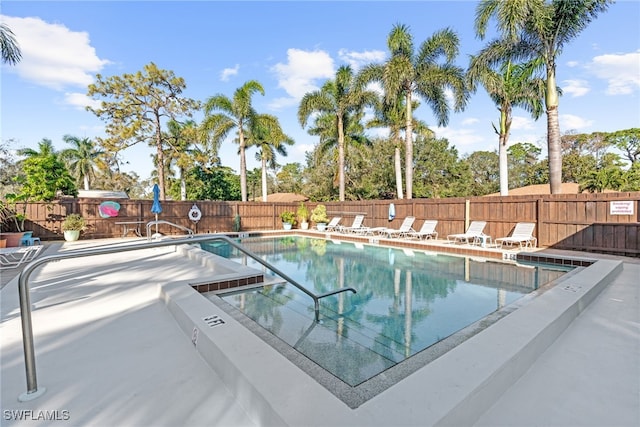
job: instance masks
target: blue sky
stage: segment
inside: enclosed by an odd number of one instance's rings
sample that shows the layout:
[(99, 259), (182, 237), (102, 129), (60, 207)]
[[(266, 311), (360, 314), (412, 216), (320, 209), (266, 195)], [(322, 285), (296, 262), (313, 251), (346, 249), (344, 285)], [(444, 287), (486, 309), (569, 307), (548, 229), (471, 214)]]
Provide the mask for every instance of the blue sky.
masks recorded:
[[(394, 23), (409, 25), (416, 46), (437, 31), (448, 26), (457, 32), (461, 41), (458, 64), (466, 68), (468, 56), (480, 50), (486, 41), (476, 39), (473, 29), (476, 1), (349, 2), (299, 1), (268, 2), (169, 1), (21, 1), (3, 0), (0, 19), (14, 31), (24, 55), (18, 66), (1, 65), (1, 136), (4, 141), (13, 139), (12, 148), (35, 147), (42, 138), (50, 138), (57, 149), (67, 148), (61, 137), (66, 134), (82, 137), (101, 136), (104, 124), (83, 107), (89, 102), (85, 94), (96, 73), (107, 76), (135, 73), (151, 62), (186, 79), (185, 95), (200, 101), (219, 93), (229, 96), (246, 81), (256, 79), (265, 87), (266, 96), (254, 95), (253, 103), (258, 112), (277, 115), (285, 132), (297, 142), (278, 163), (305, 162), (304, 155), (318, 141), (298, 125), (296, 113), (300, 98), (307, 92), (319, 88), (342, 64), (351, 64), (356, 70), (364, 64), (387, 58), (386, 38)], [(640, 1), (617, 1), (564, 50), (557, 63), (557, 79), (564, 92), (559, 108), (561, 132), (612, 131), (640, 126)], [(464, 112), (452, 114), (447, 128), (439, 128), (425, 103), (415, 115), (429, 124), (439, 137), (446, 137), (462, 156), (479, 150), (497, 150), (497, 139), (491, 125), (499, 115), (481, 87), (470, 101)], [(546, 151), (546, 117), (535, 122), (523, 111), (516, 108), (510, 142), (532, 142)], [(124, 150), (125, 170), (135, 171), (145, 180), (153, 168), (150, 148), (141, 145)], [(224, 142), (221, 155), (223, 165), (239, 169), (236, 143)], [(259, 166), (252, 148), (246, 154), (250, 169)]]

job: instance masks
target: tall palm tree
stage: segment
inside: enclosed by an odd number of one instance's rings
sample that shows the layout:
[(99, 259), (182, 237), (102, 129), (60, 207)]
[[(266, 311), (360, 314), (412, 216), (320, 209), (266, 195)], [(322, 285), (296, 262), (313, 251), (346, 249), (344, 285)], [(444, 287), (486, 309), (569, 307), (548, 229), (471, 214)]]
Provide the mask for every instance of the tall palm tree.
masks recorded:
[(399, 95), (404, 96), (406, 112), (405, 117), (405, 163), (406, 197), (411, 200), (413, 191), (413, 97), (422, 98), (431, 108), (440, 126), (448, 125), (450, 109), (447, 99), (447, 89), (451, 90), (453, 97), (454, 111), (461, 111), (465, 106), (469, 95), (465, 85), (464, 70), (453, 63), (458, 53), (459, 40), (455, 32), (447, 28), (435, 33), (421, 44), (418, 53), (414, 52), (413, 38), (407, 25), (396, 24), (388, 35), (387, 43), (391, 55), (385, 64), (373, 64), (364, 68), (361, 73), (362, 79), (366, 81), (377, 81), (383, 84), (386, 103), (394, 103)]
[[(313, 126), (309, 128), (308, 133), (319, 137), (319, 143), (317, 148), (314, 152), (313, 162), (318, 165), (324, 161), (330, 160), (328, 166), (335, 165), (339, 165), (339, 137), (337, 129), (337, 118), (334, 114), (328, 113), (322, 113), (315, 118)], [(347, 180), (346, 171), (349, 170), (349, 147), (356, 145), (370, 145), (371, 141), (367, 138), (362, 122), (364, 115), (364, 111), (360, 110), (346, 114), (343, 118), (343, 124), (344, 169), (343, 167), (345, 184)], [(332, 182), (333, 187), (339, 187), (341, 168), (336, 167)], [(347, 192), (345, 187), (345, 200), (347, 197)]]
[(96, 172), (99, 168), (103, 156), (105, 152), (97, 148), (95, 143), (90, 138), (81, 138), (69, 135), (64, 135), (63, 139), (66, 143), (73, 146), (60, 152), (60, 158), (66, 163), (72, 175), (76, 178), (77, 182), (83, 182), (84, 190), (90, 190), (91, 179), (96, 177)]
[(373, 91), (365, 90), (357, 83), (355, 76), (350, 66), (342, 66), (337, 70), (335, 79), (327, 81), (320, 90), (305, 94), (301, 101), (298, 111), (298, 118), (302, 128), (306, 127), (310, 115), (315, 112), (332, 114), (335, 118), (335, 123), (338, 137), (339, 201), (345, 201), (345, 119), (347, 115), (362, 109), (366, 106), (375, 104), (377, 96)]
[[(544, 80), (536, 76), (536, 71), (539, 67), (539, 61), (534, 61), (524, 64), (515, 64), (507, 57), (499, 66), (483, 62), (482, 52), (479, 56), (471, 56), (470, 65), (467, 73), (470, 89), (475, 91), (478, 82), (483, 86), (492, 100), (496, 105), (500, 113), (499, 125), (492, 124), (499, 141), (499, 159), (500, 193), (503, 197), (508, 195), (508, 165), (507, 152), (509, 136), (512, 120), (512, 107), (519, 107), (530, 113), (534, 119), (538, 119), (543, 113)], [(491, 49), (490, 45), (485, 49)]]
[(11, 65), (15, 65), (21, 60), (22, 56), (21, 51), (17, 42), (14, 34), (10, 28), (4, 23), (0, 23), (0, 47), (1, 55), (3, 63), (7, 63)]
[[(393, 143), (395, 148), (394, 153), (394, 165), (396, 181), (396, 190), (398, 199), (403, 199), (402, 168), (401, 150), (403, 141), (402, 137), (402, 133), (406, 126), (406, 109), (405, 105), (406, 99), (404, 96), (398, 96), (395, 102), (382, 102), (377, 105), (374, 112), (374, 118), (367, 122), (367, 127), (380, 127), (389, 129), (389, 138)], [(413, 130), (433, 138), (435, 135), (428, 127), (425, 122), (414, 119), (412, 125)], [(418, 108), (419, 102), (415, 99), (411, 110)]]
[[(246, 146), (245, 136), (252, 122), (257, 114), (252, 106), (251, 99), (253, 94), (257, 92), (263, 95), (265, 94), (264, 88), (258, 81), (250, 80), (234, 92), (233, 100), (222, 94), (215, 95), (209, 98), (205, 104), (205, 117), (203, 121), (203, 126), (212, 136), (214, 141), (222, 141), (232, 130), (236, 129), (237, 133), (237, 141), (239, 145), (241, 197), (243, 201), (247, 201), (246, 156), (245, 154)], [(220, 111), (216, 114), (211, 114), (215, 111)]]
[(262, 114), (257, 116), (248, 138), (250, 145), (258, 147), (258, 151), (256, 154), (256, 159), (261, 161), (262, 202), (267, 202), (267, 167), (274, 169), (277, 167), (276, 158), (276, 154), (287, 156), (286, 145), (294, 145), (294, 140), (284, 133), (276, 117), (268, 114)]
[(613, 0), (535, 0), (521, 1), (483, 0), (478, 5), (476, 11), (475, 29), (478, 36), (484, 39), (489, 21), (494, 17), (497, 21), (497, 27), (502, 37), (492, 44), (494, 49), (486, 52), (485, 62), (491, 63), (507, 56), (522, 61), (538, 58), (544, 62), (546, 70), (545, 104), (547, 117), (547, 133), (550, 189), (552, 194), (561, 193), (562, 171), (561, 139), (558, 116), (559, 96), (556, 77), (556, 62), (565, 45), (578, 36), (598, 14), (605, 11)]

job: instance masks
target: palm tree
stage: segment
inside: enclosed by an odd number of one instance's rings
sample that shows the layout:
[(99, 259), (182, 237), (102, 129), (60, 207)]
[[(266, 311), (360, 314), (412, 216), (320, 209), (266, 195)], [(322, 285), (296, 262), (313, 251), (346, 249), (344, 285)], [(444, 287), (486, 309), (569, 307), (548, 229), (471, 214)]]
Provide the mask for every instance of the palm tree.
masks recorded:
[(283, 132), (278, 120), (275, 116), (264, 114), (257, 116), (248, 136), (249, 144), (260, 148), (256, 154), (256, 159), (261, 161), (262, 202), (267, 202), (267, 167), (274, 169), (277, 167), (276, 158), (276, 153), (286, 157), (287, 153), (285, 145), (293, 145), (295, 141)]
[[(229, 99), (227, 96), (220, 94), (210, 97), (205, 104), (205, 117), (203, 121), (203, 126), (206, 131), (211, 133), (214, 141), (220, 141), (226, 138), (230, 131), (236, 128), (238, 137), (235, 141), (239, 143), (241, 197), (243, 201), (247, 201), (246, 157), (245, 153), (246, 147), (245, 136), (252, 122), (257, 114), (253, 108), (251, 102), (251, 98), (254, 93), (258, 92), (264, 95), (265, 93), (264, 89), (258, 81), (252, 80), (247, 82), (235, 91), (233, 99)], [(220, 113), (212, 114), (213, 111), (220, 111)]]
[(4, 23), (0, 23), (0, 49), (3, 63), (7, 63), (11, 65), (15, 65), (22, 59), (21, 51), (17, 42), (14, 34), (10, 28)]
[(559, 96), (556, 81), (556, 61), (565, 45), (578, 36), (599, 13), (605, 11), (612, 0), (537, 0), (521, 1), (483, 0), (477, 6), (475, 25), (477, 36), (484, 38), (490, 18), (495, 17), (497, 21), (497, 27), (503, 38), (494, 42), (492, 50), (486, 52), (485, 62), (491, 63), (505, 57), (525, 61), (538, 58), (544, 62), (546, 70), (546, 79), (545, 102), (547, 118), (547, 133), (550, 189), (552, 194), (561, 194), (562, 172), (561, 139), (558, 116)]
[(368, 105), (374, 105), (378, 96), (372, 91), (365, 90), (357, 83), (353, 72), (350, 66), (342, 66), (337, 70), (335, 79), (327, 81), (320, 90), (305, 94), (301, 101), (298, 111), (298, 118), (303, 129), (307, 124), (308, 118), (314, 112), (330, 114), (335, 117), (335, 128), (337, 132), (338, 152), (339, 192), (339, 201), (345, 201), (345, 119), (348, 114), (356, 112)]
[(53, 146), (52, 141), (44, 137), (38, 144), (38, 150), (27, 148), (17, 150), (17, 155), (24, 156), (29, 158), (34, 157), (47, 157), (51, 155), (57, 155), (57, 153)]
[[(389, 137), (393, 143), (395, 148), (394, 155), (394, 164), (396, 183), (397, 199), (403, 199), (402, 170), (401, 152), (402, 144), (402, 132), (406, 126), (406, 122), (405, 118), (407, 110), (405, 106), (406, 98), (403, 96), (398, 96), (395, 103), (385, 102), (377, 104), (374, 114), (374, 118), (367, 123), (367, 127), (383, 127), (389, 129)], [(414, 119), (412, 125), (414, 130), (429, 137), (434, 137), (435, 135), (428, 127), (425, 122)], [(419, 101), (413, 100), (412, 111), (419, 107)]]
[[(530, 113), (536, 121), (542, 114), (543, 110), (542, 99), (544, 95), (544, 80), (535, 76), (536, 71), (539, 66), (539, 61), (534, 61), (524, 64), (513, 64), (511, 60), (507, 58), (499, 66), (483, 62), (483, 51), (477, 56), (472, 56), (467, 74), (470, 88), (474, 92), (478, 82), (483, 85), (489, 96), (496, 105), (500, 113), (499, 126), (493, 125), (494, 130), (498, 136), (499, 142), (499, 159), (500, 193), (503, 197), (508, 195), (508, 165), (507, 152), (509, 136), (512, 120), (512, 110), (514, 106), (519, 107)], [(486, 49), (492, 49), (489, 45)]]
[[(391, 29), (387, 41), (391, 56), (385, 64), (373, 64), (364, 68), (361, 73), (362, 79), (366, 81), (377, 81), (383, 84), (386, 103), (395, 103), (398, 96), (404, 96), (406, 112), (405, 117), (405, 164), (406, 195), (408, 200), (412, 198), (413, 190), (413, 96), (423, 99), (431, 108), (440, 126), (447, 126), (450, 109), (447, 99), (447, 89), (451, 90), (454, 100), (454, 111), (461, 111), (465, 106), (468, 98), (463, 69), (454, 65), (454, 61), (458, 53), (459, 40), (455, 32), (447, 28), (437, 32), (422, 43), (418, 52), (414, 53), (413, 38), (407, 25), (397, 24)], [(444, 56), (443, 64), (437, 61)]]
[(63, 150), (60, 154), (61, 159), (66, 163), (71, 173), (77, 180), (77, 182), (83, 181), (84, 190), (89, 190), (90, 186), (91, 178), (95, 178), (101, 159), (105, 152), (96, 148), (96, 144), (89, 138), (79, 138), (75, 136), (66, 135), (62, 138), (66, 143), (70, 144), (74, 147)]
[[(318, 166), (324, 162), (328, 162), (327, 166), (331, 167), (339, 164), (339, 140), (337, 128), (337, 118), (334, 114), (328, 113), (322, 113), (314, 120), (314, 126), (309, 128), (308, 133), (319, 137), (319, 143), (316, 150), (314, 150), (312, 161)], [(348, 151), (349, 147), (353, 145), (370, 145), (371, 141), (366, 137), (362, 123), (364, 111), (360, 110), (345, 115), (343, 119), (344, 161), (344, 166), (343, 171), (349, 170)], [(332, 182), (332, 187), (339, 187), (341, 169), (336, 167)], [(345, 187), (345, 200), (347, 197), (347, 192)], [(344, 177), (346, 184), (347, 178), (346, 173)], [(330, 153), (330, 157), (326, 156)]]

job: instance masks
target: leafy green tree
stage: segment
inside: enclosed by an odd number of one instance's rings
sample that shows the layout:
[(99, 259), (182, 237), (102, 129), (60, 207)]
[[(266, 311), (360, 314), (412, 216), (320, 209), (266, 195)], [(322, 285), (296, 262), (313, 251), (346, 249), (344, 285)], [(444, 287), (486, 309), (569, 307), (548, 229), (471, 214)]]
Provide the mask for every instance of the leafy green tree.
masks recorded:
[(489, 194), (499, 191), (499, 180), (500, 176), (499, 161), (499, 157), (495, 152), (483, 151), (477, 151), (472, 153), (464, 159), (469, 166), (472, 176), (471, 195), (477, 196)]
[(6, 24), (0, 22), (0, 50), (3, 63), (6, 63), (10, 65), (16, 65), (22, 58), (21, 50), (13, 32)]
[(81, 181), (85, 190), (89, 190), (91, 181), (96, 176), (101, 158), (105, 152), (97, 148), (95, 143), (90, 138), (81, 138), (69, 135), (65, 135), (62, 140), (74, 147), (63, 150), (60, 154), (61, 159), (65, 162), (70, 172), (76, 178), (78, 185)]
[(445, 139), (436, 139), (419, 136), (416, 138), (415, 175), (416, 188), (415, 193), (416, 197), (442, 198), (447, 197), (459, 197), (471, 194), (470, 184), (472, 180), (472, 175), (467, 162), (460, 160), (457, 149), (449, 146), (449, 142)]
[(622, 151), (630, 162), (634, 164), (640, 161), (640, 128), (632, 128), (630, 129), (622, 130), (607, 134), (606, 134), (605, 138), (607, 142)]
[[(398, 96), (405, 96), (405, 177), (406, 197), (411, 200), (413, 193), (413, 158), (414, 154), (413, 139), (413, 101), (415, 96), (425, 101), (430, 107), (439, 125), (444, 126), (448, 124), (450, 108), (447, 98), (447, 90), (452, 91), (454, 110), (459, 111), (465, 107), (468, 97), (468, 93), (465, 83), (464, 70), (454, 64), (458, 51), (459, 41), (456, 33), (449, 29), (440, 30), (422, 43), (417, 53), (414, 52), (413, 38), (407, 25), (397, 24), (392, 29), (388, 37), (387, 42), (391, 57), (386, 63), (369, 65), (362, 70), (360, 74), (363, 81), (379, 81), (384, 89), (386, 103), (396, 103)], [(442, 62), (437, 62), (442, 58)]]
[(492, 124), (499, 141), (499, 168), (500, 194), (504, 196), (508, 195), (509, 184), (507, 151), (510, 131), (512, 122), (512, 113), (513, 107), (519, 107), (530, 113), (536, 121), (543, 113), (544, 81), (535, 75), (538, 64), (534, 61), (524, 64), (515, 64), (508, 58), (501, 58), (493, 63), (485, 61), (484, 52), (493, 48), (490, 44), (476, 56), (472, 56), (467, 74), (472, 91), (479, 82), (485, 89), (500, 113), (498, 126)]
[(371, 144), (354, 146), (353, 151), (350, 155), (349, 175), (352, 179), (347, 185), (347, 196), (351, 199), (365, 200), (370, 199), (394, 199), (397, 195), (397, 181), (395, 173), (395, 152), (397, 145), (389, 138), (375, 138)]
[(207, 100), (204, 106), (205, 112), (205, 117), (202, 123), (203, 129), (212, 136), (213, 141), (217, 144), (224, 140), (231, 131), (235, 129), (238, 137), (233, 141), (239, 143), (241, 201), (247, 201), (247, 187), (246, 150), (247, 146), (245, 138), (257, 115), (252, 105), (251, 98), (256, 92), (265, 95), (264, 89), (258, 81), (252, 80), (247, 82), (235, 91), (233, 99), (221, 94), (214, 95)]
[(219, 166), (210, 168), (205, 168), (198, 166), (189, 171), (187, 177), (187, 198), (190, 200), (220, 200), (227, 201), (240, 200), (241, 194), (239, 177), (235, 174), (231, 168)]
[(620, 189), (622, 191), (640, 191), (640, 162), (633, 162), (631, 166), (628, 170), (624, 172), (623, 179), (623, 183)]
[(337, 132), (338, 160), (338, 171), (339, 201), (345, 201), (345, 132), (347, 128), (347, 118), (350, 114), (352, 118), (366, 106), (375, 104), (377, 96), (373, 91), (365, 90), (358, 84), (350, 66), (342, 66), (337, 70), (335, 79), (327, 81), (320, 90), (305, 94), (301, 101), (298, 111), (298, 118), (302, 128), (306, 127), (309, 117), (316, 112), (333, 118), (334, 128)]
[(302, 168), (302, 165), (298, 163), (287, 163), (276, 173), (276, 192), (281, 192), (300, 193), (305, 179)]
[(62, 160), (60, 160), (58, 154), (53, 147), (52, 142), (48, 139), (44, 139), (38, 143), (38, 151), (30, 148), (18, 150), (18, 154), (27, 157), (19, 163), (25, 175), (20, 191), (10, 198), (15, 202), (41, 201), (48, 202), (53, 200), (60, 195), (64, 195), (77, 196), (77, 190), (74, 181)]
[(162, 127), (164, 121), (191, 115), (198, 103), (181, 95), (186, 86), (184, 79), (176, 76), (172, 71), (161, 70), (152, 62), (144, 66), (143, 70), (133, 74), (126, 73), (121, 76), (113, 76), (105, 79), (100, 74), (96, 74), (96, 83), (89, 85), (88, 96), (97, 99), (102, 99), (101, 106), (96, 108), (87, 107), (87, 109), (106, 122), (106, 133), (110, 136), (102, 142), (107, 151), (116, 152), (141, 142), (145, 142), (156, 149), (156, 164), (161, 200), (165, 200), (165, 174), (164, 145)]
[(508, 161), (510, 173), (509, 176), (510, 182), (509, 184), (510, 188), (518, 188), (530, 185), (548, 183), (548, 168), (546, 163), (539, 160), (541, 149), (533, 144), (529, 143), (516, 143), (508, 147)]
[(276, 155), (287, 156), (286, 146), (294, 145), (294, 140), (284, 133), (277, 118), (274, 116), (266, 114), (262, 114), (257, 116), (250, 131), (248, 138), (250, 145), (258, 147), (258, 151), (256, 154), (256, 159), (261, 161), (262, 201), (267, 202), (267, 167), (275, 170), (277, 166)]
[(184, 124), (171, 119), (167, 124), (167, 134), (164, 139), (167, 145), (166, 150), (165, 157), (168, 161), (166, 166), (170, 169), (174, 164), (178, 169), (180, 187), (179, 200), (187, 200), (186, 181), (186, 171), (191, 168), (196, 164), (204, 164), (207, 159), (207, 155), (199, 148), (198, 139), (201, 135), (197, 126), (193, 120), (187, 120)]
[(11, 139), (0, 142), (0, 199), (5, 198), (6, 194), (14, 194), (18, 192), (20, 187), (19, 182), (24, 180), (24, 173), (20, 167), (18, 162), (13, 152), (10, 148), (12, 145), (15, 146), (15, 142)]
[(561, 194), (562, 172), (561, 140), (558, 116), (559, 96), (556, 77), (556, 62), (564, 47), (581, 33), (598, 14), (605, 11), (613, 0), (535, 0), (521, 1), (483, 0), (477, 5), (475, 25), (477, 35), (481, 38), (485, 37), (489, 21), (495, 17), (501, 38), (493, 43), (492, 53), (493, 59), (487, 55), (487, 62), (507, 57), (524, 61), (540, 59), (545, 63), (546, 79), (545, 102), (548, 126), (547, 133), (550, 186), (552, 194)]
[(580, 183), (580, 191), (598, 192), (602, 192), (607, 189), (612, 190), (620, 190), (625, 184), (625, 173), (621, 167), (622, 164), (617, 154), (610, 153), (606, 153), (599, 162), (596, 169), (588, 171)]

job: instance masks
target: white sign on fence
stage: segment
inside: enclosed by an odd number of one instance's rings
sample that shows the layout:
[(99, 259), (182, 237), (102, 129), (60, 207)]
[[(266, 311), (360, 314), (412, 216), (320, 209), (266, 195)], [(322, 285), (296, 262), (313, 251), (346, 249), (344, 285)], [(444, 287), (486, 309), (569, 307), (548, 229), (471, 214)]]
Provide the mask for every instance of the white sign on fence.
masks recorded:
[(610, 215), (634, 215), (634, 207), (635, 201), (610, 201)]

